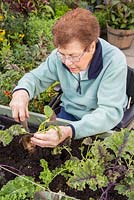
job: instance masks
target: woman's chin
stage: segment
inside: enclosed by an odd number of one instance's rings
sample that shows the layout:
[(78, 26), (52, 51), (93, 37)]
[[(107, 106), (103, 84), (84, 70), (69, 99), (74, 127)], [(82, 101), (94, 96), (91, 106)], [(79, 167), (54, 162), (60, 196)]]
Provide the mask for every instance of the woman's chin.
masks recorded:
[(74, 68), (71, 68), (69, 69), (71, 73), (79, 73), (80, 71), (78, 69)]

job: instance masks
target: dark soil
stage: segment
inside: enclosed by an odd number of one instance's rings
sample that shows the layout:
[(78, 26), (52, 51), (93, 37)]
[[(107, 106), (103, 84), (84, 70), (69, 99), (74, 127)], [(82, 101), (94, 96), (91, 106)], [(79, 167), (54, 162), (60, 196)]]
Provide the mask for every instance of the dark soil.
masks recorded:
[[(36, 181), (39, 181), (39, 175), (42, 170), (41, 166), (40, 165), (40, 159), (44, 159), (48, 161), (50, 170), (51, 169), (55, 169), (54, 168), (59, 166), (63, 163), (68, 159), (69, 159), (69, 155), (64, 149), (61, 155), (55, 155), (55, 156), (51, 154), (51, 149), (47, 148), (41, 148), (37, 147), (35, 152), (31, 154), (26, 150), (24, 149), (22, 144), (18, 141), (20, 141), (20, 137), (16, 136), (13, 140), (8, 146), (4, 147), (0, 143), (0, 165), (8, 165), (18, 170), (11, 170), (21, 175), (22, 174), (34, 177)], [(67, 195), (75, 197), (82, 200), (87, 200), (91, 197), (95, 198), (96, 200), (100, 198), (101, 193), (100, 191), (94, 192), (88, 189), (88, 186), (84, 191), (80, 191), (69, 188), (66, 183), (65, 178), (61, 176), (58, 176), (50, 185), (50, 189), (53, 191), (57, 192), (60, 190), (66, 193)], [(3, 170), (0, 170), (0, 174), (3, 178), (0, 182), (0, 188), (10, 180), (15, 178), (15, 175), (12, 174)], [(12, 121), (14, 120), (8, 118), (4, 116), (0, 116), (0, 127), (3, 128), (7, 128), (16, 122)], [(109, 194), (108, 193), (109, 196), (107, 200), (127, 200), (127, 198), (117, 194), (117, 192), (112, 189), (111, 190)], [(80, 157), (80, 153), (78, 149), (82, 141), (78, 140), (72, 142), (73, 151), (73, 155), (76, 156)], [(36, 131), (37, 127), (36, 127), (32, 125), (31, 127), (31, 131), (34, 132)]]

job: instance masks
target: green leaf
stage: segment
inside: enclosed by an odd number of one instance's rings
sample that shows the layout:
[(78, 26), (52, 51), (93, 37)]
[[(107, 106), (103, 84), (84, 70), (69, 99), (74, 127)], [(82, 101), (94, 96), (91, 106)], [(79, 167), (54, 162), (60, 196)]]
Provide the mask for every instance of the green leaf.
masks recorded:
[(126, 27), (126, 24), (121, 24), (120, 28), (123, 29), (127, 28)]
[(89, 159), (84, 162), (80, 162), (78, 166), (73, 168), (72, 174), (74, 175), (69, 178), (68, 182), (67, 182), (70, 187), (80, 190), (84, 190), (87, 184), (88, 185), (90, 186), (88, 187), (94, 191), (97, 190), (97, 187), (102, 188), (100, 187), (105, 187), (107, 184), (107, 178), (104, 174), (104, 172), (105, 168), (104, 168), (103, 164), (96, 159), (95, 158), (93, 159)]
[(120, 156), (125, 156), (127, 152), (131, 154), (132, 155), (134, 155), (134, 150), (133, 146), (134, 142), (134, 132), (133, 130), (131, 131), (127, 129), (123, 129), (119, 132), (115, 132), (109, 137), (108, 137), (104, 140), (104, 144), (109, 148), (113, 150), (116, 156), (118, 156), (119, 150), (122, 146), (122, 150)]
[(116, 18), (115, 19), (115, 15), (112, 14), (111, 16), (111, 20), (114, 22)]
[(0, 142), (2, 142), (4, 146), (8, 145), (12, 140), (14, 136), (20, 135), (23, 134), (27, 134), (27, 133), (23, 127), (22, 129), (22, 126), (17, 124), (16, 125), (12, 125), (9, 129), (4, 130), (0, 130)]
[(115, 190), (117, 190), (119, 194), (123, 195), (129, 198), (127, 199), (129, 200), (133, 200), (134, 198), (134, 167), (133, 165), (131, 170), (127, 170), (127, 172), (124, 179), (121, 180), (120, 183), (117, 184), (115, 188)]
[(82, 144), (87, 145), (91, 145), (92, 143), (92, 138), (90, 137), (88, 137), (84, 139), (82, 143)]
[(4, 147), (5, 146), (7, 145), (12, 141), (13, 137), (13, 136), (9, 134), (7, 130), (3, 131), (4, 130), (0, 130), (0, 142), (2, 142)]
[(44, 185), (45, 188), (48, 189), (49, 185), (51, 182), (53, 178), (53, 173), (49, 170), (48, 166), (48, 162), (43, 159), (40, 160), (41, 165), (43, 168), (43, 170), (40, 174), (39, 178), (43, 181)]
[(49, 106), (44, 106), (44, 114), (45, 114), (47, 119), (50, 119), (52, 117), (53, 113), (53, 111), (51, 107)]
[[(30, 198), (31, 199), (33, 198), (36, 188), (33, 183), (30, 182), (24, 179), (20, 176), (21, 177), (16, 177), (15, 179), (10, 181), (5, 185), (4, 185), (0, 191), (0, 199), (3, 200), (26, 200)], [(23, 177), (31, 181), (35, 181), (34, 180), (32, 177), (24, 176)]]

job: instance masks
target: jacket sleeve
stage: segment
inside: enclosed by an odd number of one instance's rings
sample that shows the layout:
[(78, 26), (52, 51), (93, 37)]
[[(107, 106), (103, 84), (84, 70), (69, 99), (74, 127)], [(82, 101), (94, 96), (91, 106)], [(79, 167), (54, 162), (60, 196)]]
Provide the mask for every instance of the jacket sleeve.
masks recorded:
[(127, 103), (126, 88), (127, 66), (126, 61), (124, 56), (122, 56), (120, 60), (115, 56), (115, 57), (108, 67), (106, 69), (104, 74), (102, 78), (98, 89), (97, 96), (98, 101), (97, 104), (97, 108), (91, 113), (84, 115), (81, 120), (69, 123), (73, 127), (73, 131), (76, 139), (93, 135), (105, 132), (110, 130), (114, 128), (121, 120), (123, 116), (123, 109), (126, 105), (125, 104)]
[(55, 56), (53, 52), (46, 60), (45, 62), (41, 63), (39, 67), (36, 68), (28, 73), (27, 73), (19, 80), (18, 84), (14, 89), (14, 91), (20, 89), (24, 89), (29, 93), (30, 99), (31, 99), (48, 88), (50, 85), (56, 81), (58, 81), (58, 77), (57, 75), (55, 57)]

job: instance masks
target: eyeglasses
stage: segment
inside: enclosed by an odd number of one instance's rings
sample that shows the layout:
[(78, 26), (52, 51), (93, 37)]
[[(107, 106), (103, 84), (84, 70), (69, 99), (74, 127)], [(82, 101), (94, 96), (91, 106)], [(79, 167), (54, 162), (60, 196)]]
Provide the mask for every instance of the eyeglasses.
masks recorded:
[(56, 54), (58, 58), (59, 57), (64, 63), (66, 60), (67, 59), (72, 62), (79, 62), (84, 55), (86, 51), (86, 47), (83, 52), (78, 56), (65, 56), (65, 55), (61, 53), (57, 50)]

